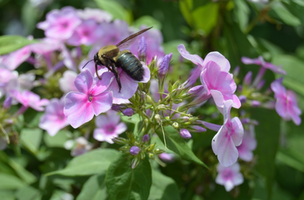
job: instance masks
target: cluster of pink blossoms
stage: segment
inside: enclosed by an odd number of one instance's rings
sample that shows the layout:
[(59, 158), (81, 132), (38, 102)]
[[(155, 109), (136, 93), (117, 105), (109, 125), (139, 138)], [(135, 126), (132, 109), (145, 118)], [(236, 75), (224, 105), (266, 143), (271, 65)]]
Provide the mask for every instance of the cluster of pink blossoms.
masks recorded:
[[(124, 116), (132, 116), (137, 108), (133, 107), (130, 99), (140, 90), (140, 100), (151, 96), (154, 105), (142, 111), (144, 117), (156, 119), (158, 128), (169, 119), (175, 122), (171, 124), (178, 131), (181, 137), (188, 139), (192, 137), (191, 133), (206, 131), (205, 127), (217, 132), (211, 142), (212, 149), (219, 161), (217, 169), (219, 173), (216, 179), (216, 183), (224, 185), (227, 191), (243, 182), (243, 177), (240, 172), (239, 159), (249, 162), (253, 159), (253, 151), (256, 147), (254, 128), (254, 120), (238, 117), (231, 117), (231, 107), (238, 109), (245, 103), (251, 103), (251, 106), (270, 105), (269, 102), (259, 102), (242, 95), (242, 89), (249, 86), (258, 89), (262, 88), (264, 83), (262, 79), (267, 68), (277, 73), (284, 74), (284, 70), (264, 61), (261, 56), (257, 59), (242, 58), (243, 64), (256, 64), (262, 66), (255, 80), (251, 83), (252, 73), (248, 73), (244, 80), (243, 85), (238, 88), (230, 71), (230, 63), (220, 52), (211, 52), (203, 59), (197, 55), (190, 54), (182, 44), (177, 47), (182, 57), (192, 62), (196, 67), (188, 80), (176, 88), (175, 92), (180, 91), (184, 92), (182, 101), (154, 106), (171, 95), (165, 80), (169, 67), (172, 54), (165, 55), (161, 47), (162, 41), (161, 33), (157, 29), (152, 29), (144, 33), (128, 49), (143, 62), (144, 76), (142, 81), (134, 81), (122, 68), (117, 68), (122, 87), (120, 92), (114, 74), (101, 65), (97, 72), (101, 76), (101, 81), (96, 76), (94, 63), (90, 62), (83, 68), (84, 64), (91, 59), (101, 47), (112, 44), (116, 44), (134, 32), (124, 21), (118, 20), (112, 21), (112, 16), (103, 11), (93, 9), (77, 10), (71, 7), (66, 7), (59, 10), (54, 10), (47, 14), (46, 21), (38, 23), (37, 27), (45, 31), (46, 38), (40, 39), (38, 43), (31, 44), (0, 58), (0, 98), (5, 96), (3, 107), (8, 110), (12, 104), (21, 103), (22, 107), (14, 116), (24, 113), (26, 109), (30, 107), (38, 111), (45, 111), (41, 117), (39, 127), (45, 130), (52, 136), (56, 135), (58, 131), (69, 125), (76, 129), (94, 119), (96, 126), (92, 132), (95, 140), (113, 143), (118, 136), (127, 130), (126, 124), (120, 121), (120, 117), (116, 111), (120, 111)], [(283, 87), (280, 80), (276, 80), (271, 84), (271, 88), (274, 92), (276, 101), (271, 104), (282, 118), (286, 120), (293, 120), (296, 125), (301, 123), (300, 116), (301, 112), (297, 106), (295, 94)], [(223, 116), (223, 124), (219, 125), (200, 120), (196, 120), (194, 124), (184, 123), (189, 121), (188, 113), (179, 113), (183, 108), (194, 109), (203, 104), (211, 98), (219, 111)], [(62, 98), (41, 99), (38, 95), (31, 91), (35, 86), (44, 86), (52, 76), (57, 72), (61, 73), (62, 77), (58, 80)], [(16, 70), (24, 61), (33, 64), (36, 68), (47, 69), (43, 79), (35, 80), (35, 75), (30, 73), (19, 75)], [(81, 137), (75, 140), (72, 155), (76, 156), (92, 149), (92, 144), (88, 143), (88, 138)], [(142, 150), (139, 146), (134, 145), (127, 150), (134, 157), (138, 156)], [(167, 162), (173, 161), (172, 154), (161, 153), (160, 158)], [(140, 141), (145, 144), (149, 142), (149, 134), (145, 134)], [(157, 74), (150, 65), (157, 57)], [(90, 46), (91, 50), (87, 53), (83, 52), (83, 46)], [(132, 167), (136, 167), (139, 161), (133, 158)], [(157, 113), (151, 109), (157, 107)], [(150, 88), (140, 88), (139, 83), (144, 87)], [(199, 85), (194, 85), (199, 81)]]

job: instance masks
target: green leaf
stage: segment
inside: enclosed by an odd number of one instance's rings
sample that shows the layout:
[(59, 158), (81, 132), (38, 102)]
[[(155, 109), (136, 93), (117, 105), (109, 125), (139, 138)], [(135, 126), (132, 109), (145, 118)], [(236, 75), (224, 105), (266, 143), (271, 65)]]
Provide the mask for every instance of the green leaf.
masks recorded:
[(304, 2), (301, 0), (290, 0), (292, 1), (284, 2), (283, 3), (284, 5), (289, 11), (291, 13), (295, 16), (300, 20), (302, 25), (304, 25), (304, 14), (303, 16), (304, 8)]
[(217, 24), (218, 10), (218, 4), (213, 3), (209, 3), (209, 4), (200, 7), (196, 9), (192, 12), (192, 14), (194, 21), (194, 25), (196, 29), (199, 29), (204, 31), (205, 35), (208, 35), (215, 26)]
[(148, 199), (155, 200), (153, 199), (162, 200), (178, 200), (180, 199), (179, 190), (175, 182), (172, 178), (166, 176), (159, 172), (155, 170), (152, 170), (152, 184), (150, 192), (150, 195)]
[(1, 36), (0, 39), (0, 55), (9, 53), (17, 50), (25, 46), (30, 44), (38, 42), (35, 40), (29, 40), (21, 36), (13, 35), (7, 35), (5, 36)]
[(246, 28), (248, 23), (248, 19), (250, 14), (250, 10), (246, 1), (242, 0), (234, 0), (235, 8), (233, 9), (235, 17), (235, 21), (236, 19), (238, 23), (241, 30), (244, 31), (245, 31)]
[[(200, 159), (196, 157), (196, 156), (189, 147), (186, 142), (185, 139), (181, 138), (179, 134), (173, 127), (169, 126), (165, 127), (164, 126), (165, 137), (167, 145), (168, 148), (176, 153), (182, 157), (180, 158), (186, 159), (184, 160), (192, 161), (196, 163), (204, 166), (207, 167)], [(163, 136), (163, 134), (161, 130), (157, 130), (157, 135), (162, 139), (160, 140), (164, 141)]]
[(281, 2), (277, 1), (271, 1), (273, 2), (269, 5), (271, 9), (268, 14), (275, 19), (279, 21), (288, 25), (295, 26), (301, 25), (301, 21), (295, 16), (290, 12), (288, 10)]
[(24, 187), (20, 189), (16, 192), (16, 198), (19, 200), (37, 200), (41, 199), (41, 195), (42, 196), (39, 191), (39, 190), (36, 189), (30, 186), (25, 186), (27, 187)]
[(108, 195), (107, 194), (106, 188), (105, 185), (105, 174), (97, 174), (99, 175), (95, 175), (88, 179), (88, 180), (84, 185), (79, 195), (76, 200), (88, 200), (86, 199), (95, 200), (106, 200)]
[(25, 183), (21, 180), (15, 176), (7, 174), (0, 173), (0, 190), (4, 190), (15, 189), (21, 188), (25, 186)]
[(105, 173), (111, 163), (118, 157), (120, 153), (118, 151), (111, 149), (97, 149), (76, 157), (72, 159), (69, 163), (64, 169), (48, 173), (47, 176), (53, 175), (74, 176), (83, 176), (95, 174)]
[[(139, 126), (141, 121), (139, 115), (137, 114), (135, 114), (130, 117), (122, 115), (121, 116), (121, 120), (126, 123), (127, 123), (128, 129), (129, 130), (133, 130), (133, 133), (136, 135), (140, 134), (139, 133)], [(130, 124), (134, 124), (134, 128), (132, 125), (130, 127)]]
[(152, 27), (157, 29), (160, 30), (162, 25), (161, 24), (160, 22), (153, 18), (154, 17), (149, 16), (145, 15), (147, 16), (143, 16), (139, 18), (133, 22), (133, 26), (139, 28), (143, 25), (147, 25), (145, 26), (150, 27), (152, 26)]
[(304, 172), (304, 164), (300, 157), (297, 157), (299, 156), (293, 154), (293, 152), (291, 152), (279, 151), (276, 156), (276, 159), (281, 162), (289, 166), (302, 172)]
[(102, 9), (108, 12), (112, 15), (114, 19), (122, 19), (126, 21), (130, 24), (132, 21), (132, 17), (131, 13), (130, 13), (120, 5), (120, 4), (113, 0), (109, 1), (110, 0), (95, 0), (96, 4)]
[(194, 25), (194, 21), (193, 17), (191, 13), (192, 7), (193, 9), (193, 4), (192, 0), (180, 0), (179, 3), (180, 8), (181, 12), (183, 15), (183, 16), (189, 25), (192, 26)]
[(255, 153), (257, 156), (257, 169), (260, 173), (266, 180), (266, 186), (268, 194), (268, 198), (270, 198), (272, 191), (272, 187), (274, 182), (275, 170), (275, 159), (278, 148), (280, 131), (280, 126), (277, 125), (280, 124), (280, 118), (277, 113), (273, 110), (267, 110), (259, 108), (252, 109), (253, 116), (251, 117), (258, 120), (259, 124), (255, 128), (257, 143), (257, 147)]
[(9, 200), (13, 200), (17, 199), (15, 197), (15, 191), (11, 190), (0, 190), (0, 196), (2, 199)]
[(279, 55), (274, 56), (272, 62), (276, 65), (281, 65), (286, 72), (287, 73), (283, 80), (284, 85), (285, 85), (289, 88), (299, 93), (303, 96), (304, 96), (304, 81), (303, 77), (304, 71), (304, 61), (294, 56), (281, 54)]
[(126, 157), (123, 154), (119, 159), (112, 163), (108, 170), (106, 177), (106, 182), (107, 190), (109, 195), (109, 199), (129, 200), (130, 199), (135, 200), (148, 199), (149, 194), (151, 185), (152, 184), (151, 169), (150, 163), (147, 157), (139, 163), (135, 169), (132, 169)]
[(230, 62), (231, 66), (236, 66), (241, 64), (241, 57), (245, 56), (248, 57), (257, 57), (257, 54), (251, 43), (249, 41), (246, 35), (242, 32), (238, 26), (234, 23), (231, 24), (226, 21), (225, 22), (224, 30), (224, 34), (226, 41), (226, 46), (222, 48), (226, 50), (225, 55), (228, 55), (227, 58)]
[(54, 136), (50, 136), (50, 135), (46, 133), (45, 135), (44, 133), (44, 141), (48, 147), (58, 147), (63, 148), (65, 143), (68, 139), (68, 135), (72, 135), (72, 133), (66, 130), (61, 130)]
[(213, 2), (210, 0), (193, 0), (193, 7), (194, 9), (199, 7), (202, 6), (203, 6), (207, 4)]
[(36, 155), (38, 152), (39, 147), (41, 142), (42, 136), (42, 130), (40, 129), (23, 129), (21, 132), (21, 134), (20, 139), (23, 146), (29, 150), (32, 154)]

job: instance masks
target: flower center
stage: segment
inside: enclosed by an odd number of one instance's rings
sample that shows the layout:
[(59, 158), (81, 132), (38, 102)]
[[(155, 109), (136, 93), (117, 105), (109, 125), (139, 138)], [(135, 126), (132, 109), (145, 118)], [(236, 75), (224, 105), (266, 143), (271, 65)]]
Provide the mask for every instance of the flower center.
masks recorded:
[(114, 132), (115, 128), (114, 126), (110, 125), (106, 127), (106, 133), (108, 134), (112, 134)]
[(93, 96), (94, 95), (90, 94), (88, 96), (88, 100), (90, 103), (93, 99)]
[(230, 171), (226, 171), (224, 172), (223, 173), (223, 177), (226, 181), (227, 180), (231, 179), (232, 175), (232, 172)]

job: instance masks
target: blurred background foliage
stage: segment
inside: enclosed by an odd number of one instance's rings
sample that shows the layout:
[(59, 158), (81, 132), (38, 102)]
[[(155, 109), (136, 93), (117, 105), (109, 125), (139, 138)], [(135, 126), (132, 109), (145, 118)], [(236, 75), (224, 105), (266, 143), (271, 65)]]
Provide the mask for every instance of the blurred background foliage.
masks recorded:
[[(298, 93), (300, 109), (304, 111), (304, 0), (270, 0), (268, 4), (250, 2), (246, 0), (146, 0), (64, 0), (0, 0), (0, 35), (21, 35), (26, 37), (32, 35), (36, 38), (44, 38), (43, 31), (36, 28), (37, 22), (44, 21), (46, 13), (54, 9), (60, 9), (65, 6), (72, 6), (78, 9), (91, 8), (101, 8), (111, 13), (115, 18), (127, 21), (129, 25), (137, 27), (144, 25), (160, 29), (163, 35), (165, 53), (173, 53), (174, 60), (179, 60), (177, 46), (182, 43), (186, 45), (187, 49), (190, 53), (197, 54), (204, 58), (209, 51), (218, 51), (225, 55), (230, 62), (232, 67), (241, 66), (239, 77), (243, 77), (250, 70), (256, 73), (258, 69), (250, 66), (245, 67), (241, 62), (241, 56), (255, 58), (262, 54), (264, 59), (278, 65), (282, 65), (287, 74), (284, 80), (284, 85)], [(260, 123), (256, 130), (258, 146), (255, 152), (256, 158), (256, 167), (253, 176), (247, 178), (244, 184), (229, 193), (225, 191), (223, 186), (213, 184), (212, 177), (206, 175), (202, 168), (193, 164), (183, 165), (185, 161), (173, 163), (162, 169), (163, 173), (175, 180), (179, 189), (182, 199), (248, 199), (299, 200), (304, 199), (304, 125), (296, 126), (291, 122), (286, 122), (280, 119), (274, 111), (259, 109), (253, 109), (254, 116)], [(89, 184), (93, 181), (103, 182), (104, 177), (95, 175), (90, 178), (85, 176), (77, 177), (67, 177), (58, 175), (49, 177), (40, 174), (65, 167), (70, 156), (68, 151), (63, 149), (60, 141), (65, 141), (64, 134), (59, 134), (52, 138), (37, 128), (35, 141), (27, 129), (23, 129), (22, 138), (19, 138), (26, 151), (0, 152), (0, 199), (63, 199), (66, 190), (81, 199), (88, 197), (81, 189), (91, 190)], [(201, 153), (195, 151), (198, 146), (209, 146), (213, 135), (208, 134), (195, 135), (193, 145), (194, 153)], [(189, 66), (182, 64), (183, 69), (173, 73), (176, 78), (191, 70)], [(21, 119), (24, 123), (36, 125), (39, 120), (39, 115), (31, 119)], [(192, 171), (202, 171), (201, 176), (193, 178)], [(268, 72), (269, 81), (273, 80), (273, 74)], [(47, 152), (46, 147), (52, 150)], [(158, 180), (156, 174), (154, 179)]]

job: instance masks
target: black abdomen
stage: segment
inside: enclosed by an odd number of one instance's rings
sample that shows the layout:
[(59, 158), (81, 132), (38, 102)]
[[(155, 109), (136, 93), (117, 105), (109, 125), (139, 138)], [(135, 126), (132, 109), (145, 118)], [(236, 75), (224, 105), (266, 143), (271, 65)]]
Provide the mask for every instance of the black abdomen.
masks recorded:
[(127, 53), (124, 53), (120, 56), (119, 57), (116, 62), (117, 66), (117, 67), (121, 67), (131, 78), (138, 81), (142, 81), (143, 80), (144, 70), (141, 63), (132, 53), (129, 52), (125, 52)]

